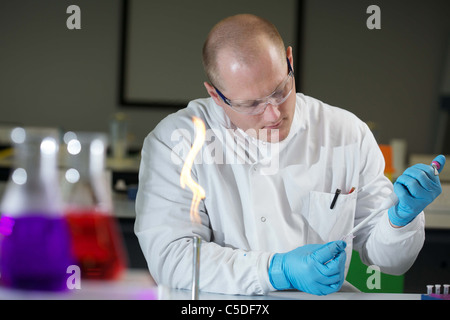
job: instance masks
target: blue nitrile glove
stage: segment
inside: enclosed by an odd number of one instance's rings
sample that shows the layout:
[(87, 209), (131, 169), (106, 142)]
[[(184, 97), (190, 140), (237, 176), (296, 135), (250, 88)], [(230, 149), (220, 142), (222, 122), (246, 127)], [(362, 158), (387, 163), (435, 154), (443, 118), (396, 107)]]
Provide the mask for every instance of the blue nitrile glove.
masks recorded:
[(344, 281), (345, 275), (345, 265), (346, 255), (345, 251), (346, 243), (341, 240), (323, 244), (312, 244), (299, 247), (287, 253), (278, 253), (273, 256), (269, 269), (269, 278), (273, 287), (278, 290), (292, 289), (294, 288), (309, 293), (317, 295), (324, 295), (338, 291), (341, 287)]
[[(403, 174), (398, 178), (394, 184), (394, 191), (399, 200), (398, 204), (388, 210), (389, 219), (392, 224), (396, 226), (404, 226), (410, 222), (432, 202), (442, 191), (439, 176), (435, 176), (433, 167), (431, 165), (421, 164), (417, 164), (405, 170)], [(441, 172), (445, 163), (445, 158), (443, 155), (439, 155), (432, 161), (437, 161), (440, 165), (439, 173)]]

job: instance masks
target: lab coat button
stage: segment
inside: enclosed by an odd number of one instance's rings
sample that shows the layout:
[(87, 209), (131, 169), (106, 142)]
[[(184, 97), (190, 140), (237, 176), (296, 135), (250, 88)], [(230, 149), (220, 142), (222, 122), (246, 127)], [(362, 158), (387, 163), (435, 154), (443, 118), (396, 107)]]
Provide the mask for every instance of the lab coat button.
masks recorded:
[(264, 222), (266, 221), (266, 218), (265, 217), (261, 217), (261, 221)]

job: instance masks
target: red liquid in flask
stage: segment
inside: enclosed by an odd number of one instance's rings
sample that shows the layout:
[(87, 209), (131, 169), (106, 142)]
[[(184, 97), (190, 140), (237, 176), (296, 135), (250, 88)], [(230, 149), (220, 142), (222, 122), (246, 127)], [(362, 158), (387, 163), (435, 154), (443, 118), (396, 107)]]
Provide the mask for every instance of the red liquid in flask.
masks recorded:
[(73, 251), (78, 264), (81, 270), (81, 274), (83, 278), (92, 279), (117, 279), (126, 266), (125, 255), (122, 239), (118, 226), (114, 217), (109, 214), (87, 209), (72, 209), (67, 211), (66, 217), (70, 227), (72, 238)]

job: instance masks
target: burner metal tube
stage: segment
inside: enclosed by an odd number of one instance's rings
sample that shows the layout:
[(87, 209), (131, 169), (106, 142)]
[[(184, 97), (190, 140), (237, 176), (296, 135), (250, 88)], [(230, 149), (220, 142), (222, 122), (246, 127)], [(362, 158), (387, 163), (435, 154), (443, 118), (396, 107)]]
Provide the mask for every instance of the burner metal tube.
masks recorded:
[(200, 258), (201, 238), (197, 236), (193, 237), (193, 264), (192, 285), (192, 300), (198, 300), (199, 292), (199, 278), (200, 262)]

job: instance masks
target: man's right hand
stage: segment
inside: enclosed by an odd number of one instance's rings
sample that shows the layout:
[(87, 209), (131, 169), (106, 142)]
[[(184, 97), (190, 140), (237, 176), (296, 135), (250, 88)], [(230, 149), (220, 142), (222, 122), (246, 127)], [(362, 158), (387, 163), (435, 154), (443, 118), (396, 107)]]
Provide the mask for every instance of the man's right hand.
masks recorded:
[(346, 243), (340, 240), (321, 245), (317, 244), (312, 244), (299, 247), (287, 253), (278, 253), (274, 255), (271, 261), (269, 269), (269, 278), (273, 287), (278, 290), (297, 289), (311, 294), (320, 295), (324, 295), (338, 291), (341, 288), (345, 278), (345, 265), (346, 255), (345, 251)]

